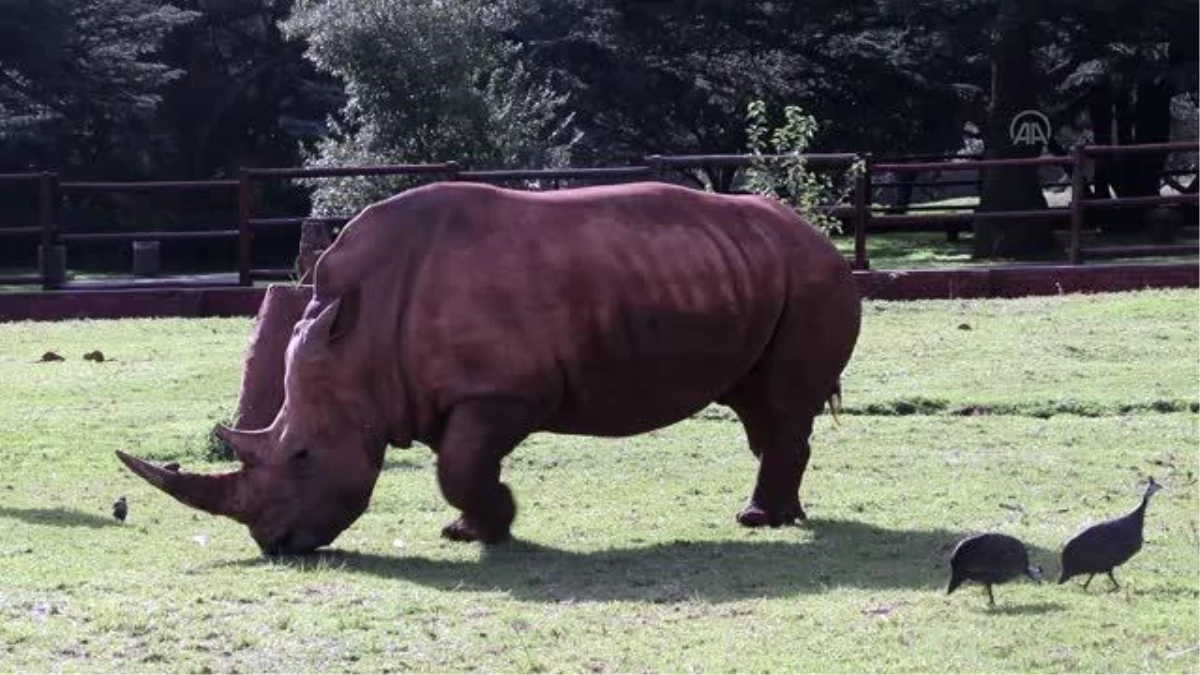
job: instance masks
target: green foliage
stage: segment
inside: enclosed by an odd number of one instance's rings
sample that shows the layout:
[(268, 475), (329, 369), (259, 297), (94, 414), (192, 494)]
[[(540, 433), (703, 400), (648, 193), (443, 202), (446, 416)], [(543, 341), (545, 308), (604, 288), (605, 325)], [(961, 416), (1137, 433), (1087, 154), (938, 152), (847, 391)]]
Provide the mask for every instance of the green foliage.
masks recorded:
[(300, 143), (315, 143), (325, 132), (325, 117), (344, 102), (343, 84), (317, 70), (304, 56), (304, 44), (284, 39), (279, 23), (291, 14), (293, 0), (257, 0), (253, 2), (198, 0), (171, 0), (179, 7), (197, 12), (197, 18), (184, 30), (175, 31), (165, 41), (161, 59), (183, 74), (164, 89), (158, 120), (164, 139), (156, 161), (165, 175), (182, 178), (236, 177), (239, 166), (296, 166), (300, 161)]
[[(443, 3), (435, 0), (299, 1), (285, 28), (290, 37), (307, 40), (309, 57), (320, 68), (345, 82), (348, 99), (329, 134), (308, 157), (309, 166), (388, 163), (465, 162), (482, 167), (553, 166), (568, 163), (572, 144), (578, 139), (563, 100), (541, 76), (512, 58), (511, 50), (499, 40), (505, 24), (504, 3), (476, 0)], [(353, 179), (321, 183), (314, 195), (315, 213), (351, 213), (369, 202), (393, 193), (407, 181), (392, 179)]]
[(772, 130), (769, 125), (767, 105), (760, 99), (748, 104), (746, 133), (748, 149), (755, 159), (746, 169), (745, 180), (747, 189), (756, 193), (777, 198), (793, 207), (815, 225), (826, 232), (840, 231), (840, 222), (828, 214), (825, 207), (842, 202), (854, 185), (854, 179), (865, 169), (862, 160), (856, 160), (836, 181), (828, 174), (812, 170), (805, 155), (817, 130), (816, 119), (797, 106), (785, 106), (783, 122)]
[[(231, 461), (235, 460), (235, 456), (232, 446), (223, 439), (218, 436), (216, 432), (217, 427), (215, 424), (204, 438), (203, 445), (203, 460), (210, 462)], [(233, 423), (231, 418), (220, 419), (218, 423), (232, 427)]]
[(41, 0), (37, 2), (7, 1), (0, 15), (0, 165), (12, 168), (79, 166), (108, 173), (109, 178), (128, 174), (130, 167), (146, 164), (146, 138), (164, 86), (182, 74), (161, 62), (156, 54), (168, 33), (187, 24), (197, 15), (155, 0)]

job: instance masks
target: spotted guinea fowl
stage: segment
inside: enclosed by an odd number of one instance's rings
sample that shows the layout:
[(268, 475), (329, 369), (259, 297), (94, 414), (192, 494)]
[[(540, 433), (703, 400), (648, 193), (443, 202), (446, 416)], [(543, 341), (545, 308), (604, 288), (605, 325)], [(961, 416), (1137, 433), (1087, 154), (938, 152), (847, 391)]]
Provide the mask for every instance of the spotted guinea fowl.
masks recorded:
[(1150, 476), (1141, 503), (1135, 510), (1123, 516), (1088, 527), (1067, 542), (1062, 553), (1061, 562), (1060, 584), (1075, 576), (1087, 574), (1089, 579), (1082, 585), (1085, 590), (1095, 574), (1106, 573), (1116, 590), (1119, 586), (1112, 571), (1133, 557), (1140, 549), (1143, 543), (1144, 515), (1151, 496), (1162, 487)]
[(1042, 568), (1029, 565), (1028, 550), (1021, 541), (1011, 536), (994, 533), (985, 533), (965, 538), (956, 545), (950, 559), (951, 575), (946, 594), (951, 593), (965, 581), (973, 581), (983, 584), (987, 591), (990, 606), (996, 605), (991, 585), (1007, 582), (1023, 574), (1036, 581), (1041, 579)]

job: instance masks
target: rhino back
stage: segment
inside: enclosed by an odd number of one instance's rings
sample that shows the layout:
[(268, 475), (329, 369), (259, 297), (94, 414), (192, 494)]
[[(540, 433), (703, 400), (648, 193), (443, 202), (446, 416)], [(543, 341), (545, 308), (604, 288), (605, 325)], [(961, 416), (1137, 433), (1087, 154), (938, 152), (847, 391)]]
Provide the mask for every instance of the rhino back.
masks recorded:
[(343, 246), (357, 249), (356, 265), (335, 265), (336, 253), (327, 261), (326, 288), (362, 283), (365, 304), (388, 329), (397, 352), (395, 383), (408, 388), (409, 406), (421, 426), (433, 426), (440, 413), (458, 401), (477, 396), (514, 396), (538, 405), (543, 429), (608, 436), (638, 433), (676, 421), (720, 397), (756, 363), (771, 338), (790, 297), (811, 292), (803, 287), (828, 282), (845, 263), (825, 238), (786, 210), (758, 198), (717, 196), (661, 184), (638, 184), (547, 193), (516, 192), (476, 185), (442, 184), (380, 204)]

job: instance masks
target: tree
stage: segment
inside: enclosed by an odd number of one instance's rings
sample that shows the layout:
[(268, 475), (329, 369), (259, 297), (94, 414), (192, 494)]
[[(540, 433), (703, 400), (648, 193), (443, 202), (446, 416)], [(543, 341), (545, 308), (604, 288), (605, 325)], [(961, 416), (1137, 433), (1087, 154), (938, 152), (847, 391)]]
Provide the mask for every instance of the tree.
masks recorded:
[[(656, 0), (526, 0), (519, 4), (509, 38), (532, 68), (549, 74), (554, 85), (564, 92), (585, 136), (581, 150), (592, 162), (637, 162), (646, 154), (739, 153), (747, 146), (741, 115), (749, 101), (761, 99), (777, 111), (795, 103), (823, 122), (814, 147), (843, 150), (873, 150), (881, 153), (954, 151), (961, 145), (961, 127), (980, 88), (970, 82), (978, 64), (960, 55), (955, 34), (919, 27), (905, 4), (874, 0), (808, 2), (801, 13), (793, 4), (758, 0)], [(700, 181), (726, 190), (734, 177), (732, 171), (712, 167)], [(920, 16), (945, 16), (932, 1)]]
[[(1033, 0), (1000, 0), (991, 46), (992, 85), (987, 117), (986, 154), (988, 158), (1004, 159), (1035, 156), (1040, 153), (1041, 145), (1019, 145), (1010, 136), (1010, 123), (1022, 111), (1037, 110), (1037, 75), (1034, 65), (1034, 44), (1036, 25)], [(1052, 230), (1044, 221), (1016, 218), (1002, 221), (976, 221), (972, 252), (975, 257), (1026, 257), (1052, 249), (1055, 244)], [(1043, 209), (1048, 206), (1041, 189), (1039, 173), (1035, 167), (997, 167), (984, 170), (980, 204), (982, 212)]]
[[(514, 59), (511, 50), (498, 38), (506, 28), (507, 4), (478, 0), (447, 2), (436, 0), (300, 0), (284, 27), (290, 37), (306, 40), (308, 57), (322, 70), (341, 79), (346, 86), (347, 102), (331, 124), (331, 132), (311, 153), (307, 163), (316, 166), (373, 163), (467, 162), (480, 167), (547, 166), (566, 164), (576, 137), (571, 128), (572, 117), (545, 79)], [(394, 180), (350, 179), (322, 183), (315, 192), (314, 209), (324, 213), (349, 213), (369, 201), (391, 193), (401, 184)]]
[[(1059, 152), (1075, 144), (1119, 145), (1164, 142), (1171, 139), (1171, 128), (1176, 121), (1173, 109), (1183, 96), (1194, 101), (1197, 88), (1197, 35), (1194, 28), (1200, 17), (1198, 5), (1187, 0), (1105, 0), (1057, 0), (1046, 8), (1041, 23), (1044, 45), (1037, 56), (1039, 70), (1045, 81), (1039, 92), (1042, 103), (1059, 133)], [(1131, 196), (1159, 194), (1167, 158), (1166, 152), (1106, 157), (1094, 162), (1091, 194), (1095, 196)], [(1100, 227), (1107, 232), (1127, 232), (1145, 229), (1139, 210), (1122, 209), (1098, 213)], [(1188, 106), (1187, 116), (1195, 120), (1195, 104)]]
[(325, 132), (325, 117), (345, 102), (342, 84), (330, 76), (318, 72), (304, 56), (304, 43), (286, 40), (278, 23), (290, 16), (293, 0), (259, 0), (251, 3), (238, 0), (175, 0), (182, 8), (196, 11), (196, 19), (185, 29), (168, 35), (161, 54), (164, 62), (179, 70), (181, 75), (165, 87), (159, 113), (160, 130), (166, 141), (156, 162), (162, 174), (183, 178), (206, 178), (235, 175), (239, 166), (292, 166), (299, 162), (301, 143), (315, 143)]
[(827, 212), (825, 207), (840, 203), (855, 185), (854, 179), (866, 168), (862, 160), (857, 161), (843, 171), (839, 171), (841, 180), (836, 180), (827, 173), (812, 171), (805, 157), (812, 139), (817, 131), (817, 121), (797, 106), (787, 106), (783, 113), (784, 123), (771, 130), (767, 122), (767, 107), (763, 101), (752, 101), (747, 108), (747, 134), (749, 150), (754, 159), (746, 170), (746, 188), (754, 193), (778, 199), (799, 213), (815, 226), (827, 232), (837, 231), (841, 227), (839, 221)]
[(5, 0), (0, 16), (0, 153), (0, 165), (9, 171), (41, 167), (112, 177), (136, 175), (147, 168), (151, 156), (153, 115), (161, 99), (162, 88), (181, 74), (156, 58), (164, 38), (172, 31), (187, 24), (195, 15), (155, 0)]
[[(1067, 41), (1074, 46), (1063, 69), (1068, 74), (1051, 95), (1076, 103), (1076, 107), (1086, 112), (1088, 122), (1085, 140), (1104, 145), (1163, 142), (1169, 140), (1172, 121), (1172, 100), (1183, 94), (1194, 94), (1197, 88), (1197, 34), (1194, 28), (1200, 16), (1196, 3), (1179, 0), (1158, 0), (1150, 3), (1113, 0), (1098, 7), (1082, 2), (1076, 20), (1065, 27)], [(1166, 158), (1165, 153), (1125, 156), (1096, 163), (1093, 193), (1101, 196), (1131, 196), (1157, 194)], [(1137, 219), (1119, 218), (1104, 222), (1109, 228), (1130, 229), (1138, 225)]]
[[(1013, 147), (1007, 134), (1012, 113), (1035, 108), (1047, 114), (1053, 126), (1048, 151), (1061, 154), (1077, 143), (1094, 142), (1119, 144), (1167, 140), (1172, 99), (1196, 91), (1196, 3), (1185, 0), (1052, 0), (1040, 3), (1024, 0), (881, 0), (882, 11), (893, 26), (907, 26), (902, 43), (916, 70), (946, 84), (953, 82), (964, 92), (962, 115), (982, 128), (986, 153), (994, 158), (1033, 153)], [(975, 256), (1039, 257), (1058, 248), (1047, 224), (976, 222)], [(984, 174), (983, 210), (1045, 208), (1035, 167), (995, 169)], [(1164, 156), (1150, 154), (1097, 164), (1096, 191), (1104, 194), (1154, 194), (1158, 189)]]

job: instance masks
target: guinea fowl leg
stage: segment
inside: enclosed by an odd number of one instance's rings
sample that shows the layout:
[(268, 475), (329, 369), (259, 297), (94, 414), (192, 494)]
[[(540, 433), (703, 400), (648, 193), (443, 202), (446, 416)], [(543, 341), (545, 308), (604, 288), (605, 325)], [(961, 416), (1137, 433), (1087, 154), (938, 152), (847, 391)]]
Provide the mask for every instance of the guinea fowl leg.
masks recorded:
[(1113, 591), (1120, 589), (1120, 586), (1116, 580), (1113, 574), (1113, 570), (1110, 569), (1107, 574), (1113, 585)]
[(986, 584), (985, 586), (989, 599), (989, 607), (994, 607), (995, 603), (992, 586), (991, 584)]
[(1084, 583), (1082, 587), (1082, 588), (1086, 590), (1091, 581), (1094, 577), (1095, 576), (1094, 574), (1090, 574), (1088, 578)]

